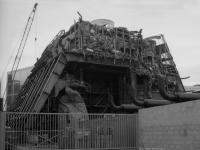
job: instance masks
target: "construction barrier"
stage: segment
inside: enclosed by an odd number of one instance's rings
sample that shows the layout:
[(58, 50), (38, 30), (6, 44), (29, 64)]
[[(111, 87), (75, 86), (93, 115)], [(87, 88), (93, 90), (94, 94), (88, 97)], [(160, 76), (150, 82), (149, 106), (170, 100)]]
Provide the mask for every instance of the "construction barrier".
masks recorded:
[(2, 112), (1, 115), (1, 124), (1, 131), (6, 134), (1, 135), (0, 144), (4, 145), (1, 149), (9, 150), (38, 149), (49, 149), (47, 150), (56, 149), (111, 149), (137, 149), (138, 145), (138, 116), (135, 114), (80, 114), (44, 113), (22, 113), (6, 112)]

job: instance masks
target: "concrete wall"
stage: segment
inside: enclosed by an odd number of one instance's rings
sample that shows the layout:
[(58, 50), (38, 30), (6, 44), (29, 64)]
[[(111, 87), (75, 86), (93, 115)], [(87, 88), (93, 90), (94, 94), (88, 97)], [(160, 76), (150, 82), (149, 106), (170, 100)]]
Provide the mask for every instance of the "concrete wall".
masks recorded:
[(147, 147), (162, 148), (165, 150), (200, 150), (200, 100), (194, 101), (168, 105), (164, 106), (155, 107), (146, 109), (139, 110), (140, 142), (140, 147)]

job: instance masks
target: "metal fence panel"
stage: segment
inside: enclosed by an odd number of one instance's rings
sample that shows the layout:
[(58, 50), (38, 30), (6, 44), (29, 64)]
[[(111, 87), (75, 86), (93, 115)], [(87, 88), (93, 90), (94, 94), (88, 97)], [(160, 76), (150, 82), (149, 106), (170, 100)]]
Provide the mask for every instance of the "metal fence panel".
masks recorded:
[(137, 146), (138, 125), (138, 121), (137, 115), (133, 114), (70, 114), (72, 113), (64, 114), (36, 113), (16, 113), (8, 112), (3, 114), (6, 119), (5, 135), (6, 134), (4, 142), (6, 150), (16, 150), (41, 148), (50, 150), (51, 149), (125, 149), (135, 149)]
[(5, 142), (4, 144), (5, 138), (5, 114), (2, 112), (0, 112), (0, 150), (4, 150), (5, 148)]

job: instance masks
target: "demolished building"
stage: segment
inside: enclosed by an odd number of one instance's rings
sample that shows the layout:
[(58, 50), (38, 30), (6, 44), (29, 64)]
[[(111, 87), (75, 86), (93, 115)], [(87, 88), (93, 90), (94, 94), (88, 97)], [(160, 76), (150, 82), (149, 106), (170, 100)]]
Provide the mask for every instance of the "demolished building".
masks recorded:
[[(104, 113), (116, 113), (133, 111), (137, 112), (139, 108), (163, 105), (172, 103), (198, 99), (200, 96), (197, 94), (186, 94), (175, 64), (163, 35), (154, 36), (147, 38), (143, 38), (142, 34), (142, 30), (138, 31), (130, 31), (123, 27), (108, 27), (107, 24), (99, 25), (85, 21), (80, 18), (78, 22), (73, 24), (67, 32), (63, 30), (59, 32), (49, 45), (45, 49), (41, 57), (36, 63), (20, 92), (11, 110), (15, 112), (75, 112)], [(72, 103), (76, 103), (76, 106), (72, 106)]]
[[(135, 115), (139, 109), (200, 99), (200, 93), (186, 93), (181, 79), (166, 41), (162, 34), (146, 38), (142, 37), (142, 30), (136, 31), (130, 31), (126, 28), (122, 27), (114, 27), (113, 22), (108, 20), (94, 21), (93, 22), (85, 21), (80, 18), (79, 21), (73, 24), (68, 31), (61, 30), (45, 49), (40, 58), (35, 64), (30, 74), (26, 80), (11, 108), (12, 113), (8, 113), (6, 124), (13, 133), (18, 133), (14, 140), (8, 136), (7, 140), (10, 145), (39, 145), (38, 137), (45, 136), (45, 145), (42, 140), (42, 146), (51, 147), (55, 143), (60, 149), (87, 148), (105, 148), (121, 147), (128, 141), (127, 147), (137, 147), (137, 128), (137, 118)], [(84, 143), (85, 145), (77, 146), (77, 143)], [(103, 137), (104, 145), (100, 144)], [(124, 131), (128, 124), (128, 131)], [(48, 144), (50, 138), (53, 143)], [(21, 143), (17, 141), (26, 141)], [(117, 137), (121, 137), (120, 141)]]

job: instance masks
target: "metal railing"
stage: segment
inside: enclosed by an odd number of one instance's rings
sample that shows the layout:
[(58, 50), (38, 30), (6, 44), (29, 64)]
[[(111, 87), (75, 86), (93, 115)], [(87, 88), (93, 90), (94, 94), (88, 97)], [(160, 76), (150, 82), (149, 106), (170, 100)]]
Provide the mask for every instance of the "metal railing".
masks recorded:
[(2, 112), (0, 125), (1, 129), (4, 133), (0, 139), (4, 147), (1, 149), (10, 150), (35, 149), (44, 148), (49, 150), (54, 149), (119, 149), (136, 149), (138, 146), (138, 120), (137, 115), (133, 114), (69, 114), (71, 113), (66, 114), (58, 113), (54, 114), (46, 113), (24, 113)]

